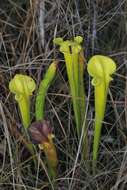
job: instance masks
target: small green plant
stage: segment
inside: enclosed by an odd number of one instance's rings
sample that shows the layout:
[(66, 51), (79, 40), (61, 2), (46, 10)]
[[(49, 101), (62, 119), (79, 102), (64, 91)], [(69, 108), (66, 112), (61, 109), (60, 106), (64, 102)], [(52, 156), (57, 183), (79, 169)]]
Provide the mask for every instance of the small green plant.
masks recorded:
[(88, 65), (88, 71), (89, 75), (93, 77), (92, 82), (93, 87), (94, 86), (95, 105), (95, 129), (94, 134), (93, 153), (93, 161), (95, 166), (97, 161), (99, 145), (101, 132), (102, 124), (102, 120), (103, 122), (105, 112), (107, 97), (109, 86), (109, 84), (112, 79), (111, 75), (116, 71), (116, 65), (114, 61), (110, 58), (106, 56), (99, 55), (95, 55), (89, 60)]
[(83, 120), (84, 122), (85, 108), (85, 100), (84, 83), (83, 79), (84, 69), (84, 60), (83, 51), (81, 45), (83, 38), (80, 36), (76, 36), (78, 37), (74, 37), (74, 40), (67, 40), (65, 41), (61, 38), (55, 38), (54, 41), (55, 44), (60, 45), (60, 53), (61, 51), (64, 55), (66, 66), (67, 72), (72, 98), (74, 112), (76, 124), (78, 137), (80, 138), (82, 128)]
[[(27, 139), (29, 139), (27, 133), (26, 129), (27, 130), (31, 122), (30, 117), (30, 98), (32, 95), (32, 94), (36, 87), (35, 81), (30, 77), (26, 75), (20, 74), (16, 74), (12, 80), (10, 81), (9, 86), (10, 91), (15, 94), (15, 98), (18, 103), (22, 119), (22, 121), (25, 131), (24, 129), (25, 134), (27, 137)], [(26, 145), (30, 153), (34, 156), (34, 148), (31, 144), (27, 143)], [(34, 157), (34, 162), (36, 165), (36, 161)]]

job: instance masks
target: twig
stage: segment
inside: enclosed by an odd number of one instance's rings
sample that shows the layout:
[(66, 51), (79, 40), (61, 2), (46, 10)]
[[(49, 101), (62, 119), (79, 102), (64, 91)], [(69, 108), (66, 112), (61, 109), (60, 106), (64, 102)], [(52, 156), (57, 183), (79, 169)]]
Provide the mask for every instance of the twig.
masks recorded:
[(38, 13), (39, 11), (38, 16), (38, 26), (40, 37), (42, 47), (44, 48), (45, 43), (44, 42), (45, 37), (44, 24), (44, 16), (45, 4), (45, 0), (40, 0), (38, 6)]

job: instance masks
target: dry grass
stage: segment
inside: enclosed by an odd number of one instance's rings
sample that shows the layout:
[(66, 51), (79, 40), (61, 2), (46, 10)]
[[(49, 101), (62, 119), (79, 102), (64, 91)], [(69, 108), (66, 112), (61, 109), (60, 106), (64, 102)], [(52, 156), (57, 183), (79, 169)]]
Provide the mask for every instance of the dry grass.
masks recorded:
[[(29, 0), (5, 0), (0, 3), (0, 91), (0, 189), (8, 190), (40, 190), (44, 189), (67, 190), (110, 190), (127, 190), (127, 150), (126, 146), (127, 140), (127, 46), (127, 0), (98, 0), (94, 1), (76, 0), (69, 1), (63, 0), (49, 1)], [(93, 54), (102, 54), (111, 56), (117, 62), (117, 72), (114, 77), (114, 81), (111, 83), (102, 135), (97, 174), (93, 176), (85, 164), (80, 157), (80, 150), (76, 137), (74, 120), (71, 105), (67, 81), (65, 66), (63, 62), (63, 58), (53, 45), (52, 41), (55, 36), (70, 38), (76, 35), (82, 35), (84, 38), (84, 50), (87, 61)], [(53, 84), (48, 93), (46, 107), (46, 118), (48, 118), (54, 128), (56, 138), (55, 141), (59, 157), (58, 177), (56, 180), (58, 186), (54, 187), (48, 175), (46, 167), (43, 161), (43, 156), (37, 149), (38, 167), (35, 167), (30, 156), (22, 144), (19, 142), (19, 138), (15, 137), (14, 132), (15, 126), (21, 127), (21, 122), (18, 108), (13, 96), (9, 93), (8, 84), (11, 78), (17, 73), (26, 73), (32, 76), (38, 84), (48, 66), (55, 57), (59, 57), (60, 61), (58, 74)], [(85, 85), (87, 96), (87, 110), (86, 114), (89, 132), (89, 138), (90, 162), (92, 152), (91, 147), (93, 131), (92, 125), (94, 116), (93, 95), (93, 90), (90, 85), (90, 81), (85, 71)], [(34, 105), (35, 95), (32, 100), (32, 105), (31, 110), (32, 120), (34, 120)]]

